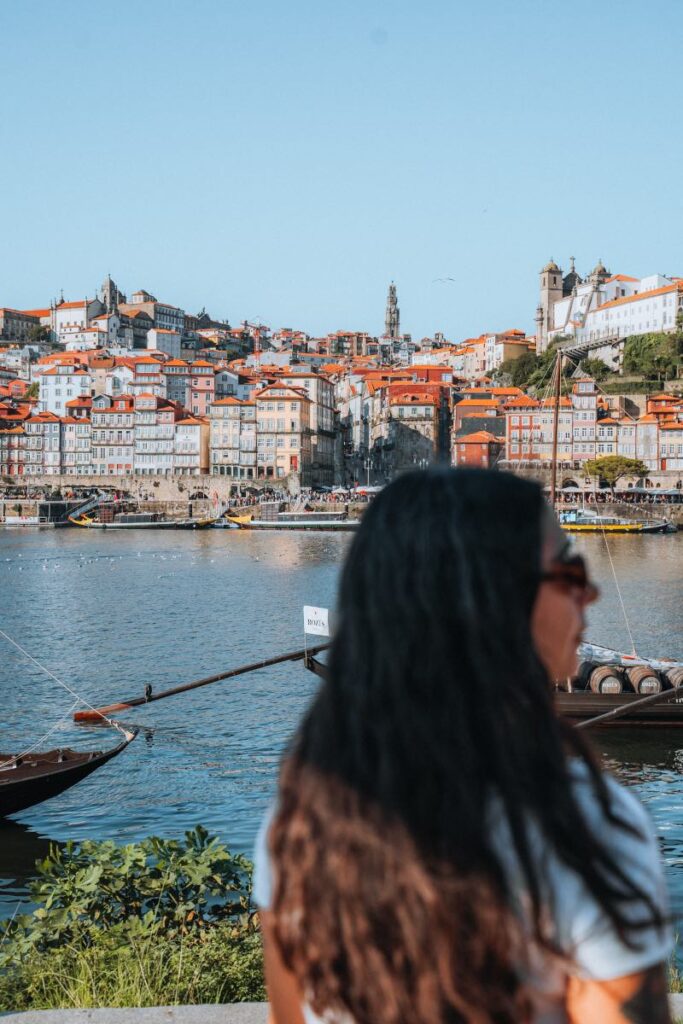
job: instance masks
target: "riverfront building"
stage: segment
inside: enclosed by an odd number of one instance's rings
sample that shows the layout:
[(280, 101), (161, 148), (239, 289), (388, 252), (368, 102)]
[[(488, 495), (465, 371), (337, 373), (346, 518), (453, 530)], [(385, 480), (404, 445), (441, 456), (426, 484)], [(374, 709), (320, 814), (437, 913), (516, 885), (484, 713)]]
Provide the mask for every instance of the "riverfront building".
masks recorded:
[[(589, 460), (608, 455), (621, 455), (642, 460), (652, 472), (680, 471), (683, 467), (683, 397), (659, 395), (647, 399), (645, 415), (613, 414), (599, 394), (593, 380), (576, 380), (570, 396), (561, 398), (558, 419), (558, 462), (568, 468), (579, 469)], [(552, 457), (555, 414), (554, 399), (538, 401), (527, 396), (505, 402), (506, 432), (505, 462), (512, 468), (516, 466), (549, 465)]]

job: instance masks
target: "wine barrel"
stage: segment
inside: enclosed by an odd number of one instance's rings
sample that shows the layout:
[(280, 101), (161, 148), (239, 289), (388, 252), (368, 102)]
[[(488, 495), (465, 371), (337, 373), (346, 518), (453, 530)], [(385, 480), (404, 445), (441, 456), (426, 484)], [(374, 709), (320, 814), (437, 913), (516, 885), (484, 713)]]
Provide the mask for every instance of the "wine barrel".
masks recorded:
[(675, 688), (683, 686), (683, 666), (673, 667), (665, 670), (663, 674), (671, 687)]
[(596, 668), (591, 672), (589, 682), (590, 689), (596, 693), (602, 693), (619, 694), (624, 690), (623, 681), (618, 669), (613, 666), (603, 665)]
[(595, 662), (583, 661), (579, 664), (576, 676), (573, 681), (575, 689), (586, 690), (589, 686), (590, 675), (597, 666)]
[(629, 681), (636, 692), (644, 695), (658, 693), (662, 691), (662, 684), (654, 670), (647, 666), (639, 665), (628, 668), (626, 673)]

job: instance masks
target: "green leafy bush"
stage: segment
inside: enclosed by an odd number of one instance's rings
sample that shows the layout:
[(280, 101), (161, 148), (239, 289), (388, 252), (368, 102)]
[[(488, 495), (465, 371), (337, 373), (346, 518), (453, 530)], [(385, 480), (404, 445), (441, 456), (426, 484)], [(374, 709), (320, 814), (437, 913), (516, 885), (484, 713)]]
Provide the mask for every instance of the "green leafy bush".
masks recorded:
[(36, 866), (37, 876), (29, 888), (36, 910), (0, 926), (0, 1010), (33, 1008), (150, 1005), (264, 999), (262, 959), (258, 919), (251, 903), (251, 864), (245, 858), (233, 855), (201, 826), (178, 841), (154, 837), (122, 847), (110, 842), (67, 843), (64, 848), (52, 847), (47, 858)]

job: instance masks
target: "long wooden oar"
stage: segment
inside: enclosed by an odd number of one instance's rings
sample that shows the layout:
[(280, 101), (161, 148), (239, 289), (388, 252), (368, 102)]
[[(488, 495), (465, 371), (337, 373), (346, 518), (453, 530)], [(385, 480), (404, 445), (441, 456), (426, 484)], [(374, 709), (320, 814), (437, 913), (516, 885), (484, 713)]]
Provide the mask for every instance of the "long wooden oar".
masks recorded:
[(676, 696), (679, 692), (683, 692), (683, 685), (648, 695), (635, 701), (628, 702), (592, 718), (576, 724), (576, 728), (583, 729), (602, 724), (604, 722), (623, 717), (644, 707), (659, 703), (664, 703)]
[(144, 696), (136, 697), (96, 709), (89, 709), (74, 713), (74, 722), (96, 722), (111, 714), (189, 691), (229, 678), (268, 667), (285, 662), (301, 660), (308, 655), (316, 654), (330, 646), (329, 642), (309, 648), (288, 653), (246, 665), (155, 693), (149, 688)]

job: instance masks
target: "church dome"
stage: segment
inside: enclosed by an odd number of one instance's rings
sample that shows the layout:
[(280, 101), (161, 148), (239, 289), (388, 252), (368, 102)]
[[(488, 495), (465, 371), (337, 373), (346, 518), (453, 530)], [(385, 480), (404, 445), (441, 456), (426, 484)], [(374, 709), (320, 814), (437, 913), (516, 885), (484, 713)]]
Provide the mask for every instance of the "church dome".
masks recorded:
[(592, 272), (592, 275), (597, 276), (609, 276), (609, 272), (610, 273), (599, 258), (598, 262)]
[(550, 272), (560, 273), (560, 269), (553, 259), (552, 259), (542, 268), (541, 273), (545, 273)]

